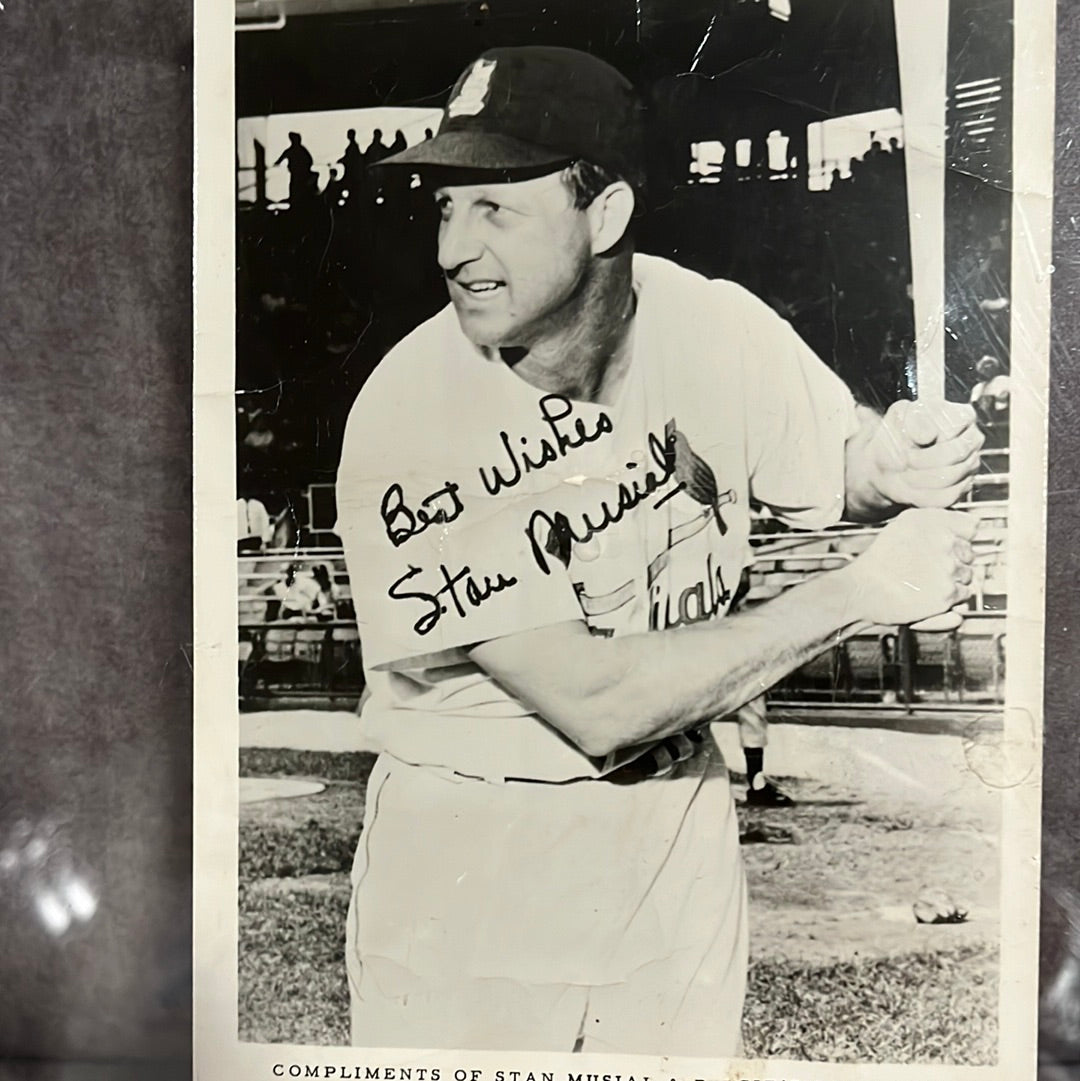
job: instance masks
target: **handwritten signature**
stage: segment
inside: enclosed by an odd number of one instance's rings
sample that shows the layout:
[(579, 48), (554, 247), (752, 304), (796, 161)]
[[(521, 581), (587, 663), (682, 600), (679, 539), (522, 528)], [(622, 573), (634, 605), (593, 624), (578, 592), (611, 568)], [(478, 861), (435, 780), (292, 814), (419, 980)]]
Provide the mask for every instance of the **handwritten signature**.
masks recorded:
[[(734, 491), (719, 493), (711, 468), (693, 452), (672, 419), (661, 436), (650, 431), (647, 438), (649, 465), (627, 462), (625, 474), (587, 509), (533, 509), (524, 530), (536, 565), (547, 576), (552, 556), (568, 568), (573, 544), (582, 545), (619, 522), (648, 500), (656, 510), (683, 490), (695, 501), (712, 510), (720, 532), (725, 532), (719, 507), (736, 499)], [(540, 414), (550, 434), (532, 442), (521, 435), (519, 449), (505, 431), (498, 433), (507, 462), (478, 469), (483, 488), (492, 496), (519, 484), (523, 478), (614, 431), (610, 417), (602, 411), (591, 424), (579, 417), (568, 423), (574, 408), (570, 400), (558, 395), (547, 395), (540, 399)], [(440, 562), (432, 582), (418, 579), (425, 569), (412, 565), (388, 587), (389, 598), (421, 603), (425, 609), (412, 625), (420, 636), (430, 634), (448, 612), (464, 618), (496, 595), (518, 584), (516, 576), (503, 572), (484, 574), (467, 565), (456, 571)], [(380, 509), (387, 536), (396, 548), (436, 525), (449, 525), (461, 516), (465, 508), (457, 483), (449, 481), (413, 506), (408, 506), (402, 485), (394, 483), (385, 491)], [(731, 598), (719, 571), (714, 572), (710, 562), (704, 580), (684, 591), (677, 603), (678, 615), (670, 611), (670, 598), (651, 596), (650, 625), (669, 627), (711, 619)], [(593, 488), (582, 488), (583, 499)]]
[[(550, 433), (531, 445), (526, 436), (518, 437), (522, 448), (516, 450), (507, 431), (500, 431), (499, 437), (507, 459), (505, 464), (478, 468), (479, 477), (486, 491), (491, 495), (513, 488), (527, 475), (565, 457), (571, 452), (597, 440), (615, 429), (608, 413), (601, 412), (593, 424), (588, 425), (578, 416), (571, 425), (564, 424), (573, 412), (573, 404), (568, 398), (552, 394), (539, 399), (540, 414)], [(433, 525), (451, 524), (463, 513), (464, 505), (459, 494), (460, 485), (447, 481), (443, 487), (425, 497), (414, 510), (406, 502), (403, 486), (396, 482), (386, 489), (381, 502), (380, 511), (388, 539), (397, 548)]]
[(425, 590), (408, 590), (401, 588), (423, 572), (421, 567), (412, 566), (389, 587), (388, 596), (396, 600), (410, 600), (419, 601), (427, 605), (427, 611), (412, 624), (415, 632), (422, 636), (429, 634), (452, 608), (462, 619), (493, 596), (517, 584), (518, 578), (500, 573), (494, 578), (474, 572), (468, 564), (453, 575), (445, 564), (440, 564), (436, 574), (440, 576), (443, 584), (432, 592)]
[(500, 431), (499, 436), (508, 461), (502, 466), (479, 467), (479, 476), (487, 492), (492, 496), (518, 484), (524, 476), (537, 471), (613, 431), (614, 425), (608, 413), (600, 412), (594, 425), (587, 427), (583, 418), (577, 417), (569, 433), (560, 426), (573, 412), (573, 403), (560, 395), (544, 395), (539, 401), (541, 415), (551, 434), (551, 438), (542, 437), (530, 453), (529, 440), (524, 436), (519, 437), (520, 449), (515, 449), (507, 432)]
[[(577, 513), (573, 522), (567, 512), (536, 510), (530, 515), (525, 530), (535, 562), (543, 573), (550, 574), (547, 555), (559, 553), (561, 561), (566, 564), (571, 543), (585, 544), (596, 535), (622, 520), (627, 513), (668, 485), (676, 472), (675, 434), (673, 429), (662, 441), (654, 432), (648, 435), (649, 451), (658, 470), (646, 469), (638, 476), (632, 476), (616, 484), (615, 500), (601, 499), (597, 511)], [(686, 483), (680, 482), (652, 505), (657, 509), (683, 489)], [(636, 464), (630, 461), (627, 468), (636, 468)]]
[(390, 486), (384, 494), (380, 509), (382, 519), (389, 539), (394, 546), (398, 547), (412, 537), (418, 535), (434, 524), (449, 524), (456, 520), (465, 508), (458, 494), (459, 485), (448, 481), (445, 486), (423, 499), (420, 506), (414, 511), (406, 505), (402, 486), (396, 483)]

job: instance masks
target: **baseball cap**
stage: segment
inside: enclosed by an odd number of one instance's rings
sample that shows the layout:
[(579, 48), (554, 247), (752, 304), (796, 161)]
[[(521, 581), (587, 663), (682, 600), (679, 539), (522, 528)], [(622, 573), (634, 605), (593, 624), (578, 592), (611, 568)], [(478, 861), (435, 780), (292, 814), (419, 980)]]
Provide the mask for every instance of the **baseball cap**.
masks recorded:
[(569, 48), (546, 46), (522, 46), (490, 49), (466, 67), (453, 88), (435, 137), (381, 161), (381, 165), (410, 165), (497, 172), (527, 170), (585, 160), (601, 166), (640, 189), (644, 183), (642, 106), (631, 83), (611, 66), (593, 55)]

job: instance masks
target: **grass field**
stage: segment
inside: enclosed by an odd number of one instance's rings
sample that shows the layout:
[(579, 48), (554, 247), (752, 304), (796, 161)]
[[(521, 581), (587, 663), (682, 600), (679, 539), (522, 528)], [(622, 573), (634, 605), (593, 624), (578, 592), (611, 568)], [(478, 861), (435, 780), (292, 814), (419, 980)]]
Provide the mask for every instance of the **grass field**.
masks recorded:
[[(992, 1063), (996, 1044), (997, 961), (996, 874), (992, 860), (997, 826), (980, 811), (956, 803), (928, 810), (883, 798), (868, 799), (806, 783), (789, 783), (801, 804), (789, 812), (738, 807), (752, 901), (752, 958), (745, 1021), (746, 1053), (752, 1057), (829, 1061)], [(241, 776), (309, 778), (323, 781), (326, 790), (312, 796), (245, 804), (240, 819), (240, 1038), (249, 1041), (339, 1045), (347, 1042), (347, 996), (343, 959), (349, 869), (360, 827), (366, 778), (373, 756), (250, 749), (241, 752)], [(959, 894), (976, 917), (967, 925), (927, 926), (916, 924), (909, 906), (931, 870), (934, 885)]]

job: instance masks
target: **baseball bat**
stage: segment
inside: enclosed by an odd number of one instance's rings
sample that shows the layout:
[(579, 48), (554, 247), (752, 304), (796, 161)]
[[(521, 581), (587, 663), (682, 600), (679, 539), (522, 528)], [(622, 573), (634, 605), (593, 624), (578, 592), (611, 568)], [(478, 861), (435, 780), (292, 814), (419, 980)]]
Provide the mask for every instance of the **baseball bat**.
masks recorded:
[[(894, 10), (904, 134), (916, 355), (916, 402), (931, 404), (945, 401), (944, 297), (945, 219), (944, 213), (949, 0), (894, 0)], [(927, 411), (912, 408), (905, 419), (904, 431), (919, 447), (933, 444), (937, 428)], [(963, 619), (957, 612), (947, 612), (912, 625), (920, 631), (944, 631), (954, 629)]]

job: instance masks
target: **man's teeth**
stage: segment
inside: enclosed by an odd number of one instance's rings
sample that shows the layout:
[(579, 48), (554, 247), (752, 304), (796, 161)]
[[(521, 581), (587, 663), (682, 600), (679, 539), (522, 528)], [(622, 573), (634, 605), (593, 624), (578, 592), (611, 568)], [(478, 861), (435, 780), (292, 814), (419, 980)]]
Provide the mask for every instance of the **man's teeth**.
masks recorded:
[(471, 292), (478, 293), (494, 291), (499, 286), (499, 282), (479, 282), (477, 283), (468, 283), (465, 287)]

